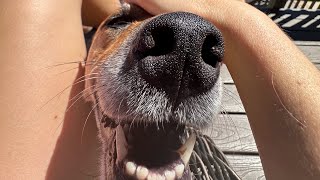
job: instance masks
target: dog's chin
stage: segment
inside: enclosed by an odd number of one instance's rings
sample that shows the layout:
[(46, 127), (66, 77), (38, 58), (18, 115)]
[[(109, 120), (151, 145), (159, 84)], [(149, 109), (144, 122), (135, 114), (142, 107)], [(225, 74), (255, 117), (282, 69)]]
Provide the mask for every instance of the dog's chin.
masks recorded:
[[(114, 166), (117, 179), (166, 179), (170, 180), (179, 179), (191, 179), (191, 175), (188, 164), (189, 160), (191, 156), (196, 139), (196, 130), (193, 128), (186, 125), (173, 122), (162, 122), (146, 123), (142, 122), (136, 123), (132, 120), (127, 120), (120, 124), (115, 124), (113, 119), (106, 118), (101, 124), (102, 137), (102, 141), (108, 141), (107, 137), (103, 137), (103, 134), (109, 133), (111, 128), (115, 133), (115, 149), (116, 157)], [(105, 165), (110, 166), (110, 163)]]

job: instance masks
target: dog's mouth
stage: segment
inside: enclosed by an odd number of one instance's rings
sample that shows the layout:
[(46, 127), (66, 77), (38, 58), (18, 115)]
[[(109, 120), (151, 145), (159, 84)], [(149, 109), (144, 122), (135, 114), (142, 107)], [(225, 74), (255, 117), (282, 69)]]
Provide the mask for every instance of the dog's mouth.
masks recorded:
[(189, 172), (188, 163), (191, 156), (196, 139), (195, 130), (186, 126), (186, 125), (173, 122), (150, 123), (146, 124), (142, 122), (140, 123), (128, 122), (114, 126), (116, 130), (116, 148), (117, 158), (116, 162), (120, 172), (128, 179), (136, 179), (140, 180), (147, 179), (166, 179), (170, 180), (179, 179), (183, 179), (190, 176)]

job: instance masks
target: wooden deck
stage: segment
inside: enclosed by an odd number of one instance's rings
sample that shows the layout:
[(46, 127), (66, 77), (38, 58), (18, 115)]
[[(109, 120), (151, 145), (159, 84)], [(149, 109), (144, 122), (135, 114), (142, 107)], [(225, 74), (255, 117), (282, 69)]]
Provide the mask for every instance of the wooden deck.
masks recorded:
[[(231, 77), (226, 67), (223, 67), (222, 72), (222, 76), (224, 83), (223, 111), (224, 111), (214, 123), (213, 127), (207, 132), (214, 140), (218, 146), (227, 156), (231, 164), (240, 177), (241, 177), (245, 180), (265, 179), (263, 170), (257, 149), (246, 114), (235, 86)], [(285, 8), (280, 9), (278, 13), (269, 13), (269, 16), (282, 27), (287, 34), (292, 37), (294, 42), (316, 67), (320, 70), (320, 12), (319, 8), (313, 11), (307, 10), (300, 10), (296, 6), (295, 9)]]

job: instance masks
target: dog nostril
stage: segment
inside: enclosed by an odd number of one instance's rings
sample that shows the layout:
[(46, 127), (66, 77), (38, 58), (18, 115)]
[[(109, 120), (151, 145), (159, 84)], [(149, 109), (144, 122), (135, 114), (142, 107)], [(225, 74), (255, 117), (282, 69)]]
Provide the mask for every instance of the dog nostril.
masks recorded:
[(175, 43), (174, 33), (173, 30), (168, 27), (158, 27), (158, 28), (151, 30), (151, 34), (147, 36), (145, 40), (147, 41), (149, 41), (145, 43), (150, 43), (149, 48), (145, 49), (144, 55), (147, 56), (158, 56), (167, 54), (173, 51)]
[(212, 67), (216, 67), (217, 63), (222, 61), (223, 51), (223, 47), (222, 41), (218, 38), (220, 37), (213, 35), (215, 34), (209, 34), (205, 39), (203, 44), (202, 46), (201, 55), (204, 62), (212, 66)]

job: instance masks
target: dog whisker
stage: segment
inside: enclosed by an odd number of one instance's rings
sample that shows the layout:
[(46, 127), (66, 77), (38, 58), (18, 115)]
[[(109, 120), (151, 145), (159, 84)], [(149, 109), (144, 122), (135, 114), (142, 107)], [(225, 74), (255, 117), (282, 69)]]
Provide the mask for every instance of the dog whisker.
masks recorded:
[[(84, 97), (83, 94), (83, 92), (89, 89), (89, 87), (87, 88), (83, 90), (72, 98), (73, 99), (70, 99), (68, 104), (72, 102), (71, 101), (77, 96), (80, 96), (70, 105), (68, 105), (67, 110), (66, 108), (65, 113), (66, 113), (82, 98), (86, 98), (92, 95), (94, 93), (87, 95), (89, 96)], [(54, 132), (55, 132), (57, 131), (60, 126), (61, 128), (61, 126), (64, 121), (62, 120), (58, 125), (55, 130)]]
[(81, 145), (83, 142), (83, 136), (86, 125), (89, 118), (93, 111), (98, 107), (98, 103), (96, 103), (92, 108), (89, 113), (84, 123), (81, 133)]
[[(89, 76), (91, 75), (85, 75), (83, 76), (82, 76), (75, 80), (75, 82), (74, 82), (68, 86), (66, 87), (58, 93), (43, 104), (38, 110), (41, 110), (42, 109), (49, 103), (54, 99), (58, 97), (63, 94), (66, 90), (78, 84), (87, 81), (85, 80), (94, 79), (96, 78), (85, 78), (83, 77)], [(81, 79), (83, 80), (80, 80)]]
[(137, 113), (130, 124), (129, 129), (129, 133), (131, 130), (132, 126), (134, 126), (134, 124), (135, 120), (138, 115), (137, 116)]
[(79, 69), (79, 64), (81, 64), (81, 67), (87, 67), (93, 65), (89, 63), (73, 62), (69, 62), (67, 63), (66, 63), (55, 65), (50, 66), (43, 68), (47, 70), (48, 69), (54, 69), (58, 67), (67, 65), (78, 64), (78, 66), (77, 66), (70, 68), (67, 69), (62, 71), (55, 74), (53, 75), (57, 76), (55, 75), (60, 75), (74, 70), (78, 70)]
[(90, 72), (90, 73), (94, 72), (96, 68), (103, 67), (103, 63), (98, 61), (94, 62), (96, 61), (91, 62), (92, 64), (92, 68)]
[(120, 112), (120, 108), (122, 103), (125, 98), (122, 98), (122, 99), (119, 104), (118, 109), (118, 114), (117, 121), (120, 122), (120, 116), (119, 118)]
[[(81, 98), (84, 98), (85, 99), (93, 95), (96, 91), (94, 91), (92, 92), (86, 96), (84, 96), (84, 94), (80, 92), (82, 95), (81, 95), (73, 102), (72, 102), (71, 106), (70, 104), (66, 110), (67, 113)], [(86, 89), (82, 91), (83, 93)], [(86, 88), (88, 89), (91, 87)], [(93, 86), (95, 86), (94, 84)]]
[[(79, 67), (76, 67), (66, 70), (60, 72), (54, 75), (59, 75), (69, 72), (73, 70), (79, 69)], [(88, 66), (90, 65), (86, 65), (84, 66)]]
[[(233, 119), (230, 115), (225, 109), (224, 106), (221, 106), (221, 110), (222, 109), (220, 114), (222, 115), (223, 121), (222, 121), (224, 124), (224, 129), (228, 129), (230, 127), (234, 127), (235, 129), (235, 133), (237, 137), (236, 137), (237, 139), (235, 140), (239, 141), (241, 149), (243, 145), (241, 141), (241, 139), (240, 132), (237, 125), (235, 123)], [(231, 123), (231, 125), (227, 124), (230, 123)]]
[(76, 102), (79, 98), (80, 95), (80, 99), (82, 97), (85, 91), (89, 91), (91, 88), (95, 88), (96, 85), (92, 85), (84, 89), (75, 95), (70, 99), (69, 98), (69, 103), (70, 103), (75, 100)]
[[(230, 90), (224, 87), (223, 93), (227, 96), (232, 98), (237, 104), (241, 105), (242, 103), (240, 99), (240, 101), (235, 97), (239, 96)], [(241, 109), (241, 110), (245, 111), (242, 106)]]
[(74, 83), (78, 82), (80, 80), (87, 80), (83, 78), (85, 78), (89, 76), (89, 77), (93, 75), (98, 75), (98, 73), (89, 73), (91, 74), (87, 74), (80, 77), (75, 80)]
[(45, 69), (49, 69), (60, 66), (74, 64), (80, 64), (78, 63), (84, 64), (87, 62), (85, 61), (74, 61), (72, 62), (65, 62), (52, 65), (44, 67)]

